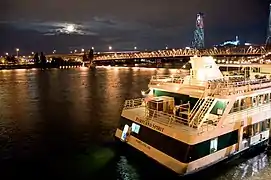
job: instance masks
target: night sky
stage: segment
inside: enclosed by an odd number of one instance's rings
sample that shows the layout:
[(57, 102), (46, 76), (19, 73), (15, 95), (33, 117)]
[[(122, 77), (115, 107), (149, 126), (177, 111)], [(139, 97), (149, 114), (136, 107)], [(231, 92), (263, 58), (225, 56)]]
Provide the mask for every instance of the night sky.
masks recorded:
[(203, 12), (205, 15), (204, 23), (205, 27), (205, 42), (207, 46), (220, 43), (226, 40), (233, 40), (237, 34), (240, 40), (253, 43), (263, 44), (265, 40), (269, 10), (268, 0), (188, 0), (186, 1), (176, 0), (108, 0), (6, 0), (0, 0), (0, 56), (6, 52), (15, 53), (15, 48), (20, 48), (20, 52), (27, 54), (33, 51), (44, 51), (48, 53), (54, 51), (68, 53), (70, 50), (95, 47), (95, 50), (104, 51), (108, 50), (108, 46), (112, 46), (114, 50), (133, 50), (134, 45), (140, 49), (158, 49), (167, 47), (174, 48), (179, 48), (191, 45), (197, 12)]

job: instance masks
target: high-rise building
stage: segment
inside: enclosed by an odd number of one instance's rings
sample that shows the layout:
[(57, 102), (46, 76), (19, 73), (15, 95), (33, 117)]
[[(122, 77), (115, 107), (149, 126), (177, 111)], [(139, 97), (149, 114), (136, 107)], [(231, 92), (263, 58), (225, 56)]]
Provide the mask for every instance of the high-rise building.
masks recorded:
[(197, 49), (201, 49), (204, 48), (205, 44), (204, 46), (204, 26), (203, 17), (203, 13), (198, 13), (197, 15), (196, 24), (196, 28), (194, 32), (194, 38), (192, 42), (192, 47)]

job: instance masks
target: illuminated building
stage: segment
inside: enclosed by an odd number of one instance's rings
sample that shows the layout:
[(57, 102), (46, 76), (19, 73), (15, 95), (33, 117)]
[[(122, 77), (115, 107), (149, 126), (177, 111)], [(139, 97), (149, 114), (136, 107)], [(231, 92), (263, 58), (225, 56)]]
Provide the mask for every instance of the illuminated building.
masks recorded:
[(196, 28), (194, 32), (194, 38), (192, 43), (192, 47), (197, 49), (201, 49), (204, 48), (204, 26), (203, 17), (203, 13), (198, 13), (197, 15), (196, 24)]

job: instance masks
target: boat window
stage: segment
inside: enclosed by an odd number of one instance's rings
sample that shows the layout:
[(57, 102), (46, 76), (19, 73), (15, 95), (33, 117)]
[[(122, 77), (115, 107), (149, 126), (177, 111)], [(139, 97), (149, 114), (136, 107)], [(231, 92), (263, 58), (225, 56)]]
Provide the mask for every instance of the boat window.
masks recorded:
[(253, 123), (253, 135), (255, 135), (259, 133), (258, 124), (259, 123), (255, 123), (254, 125)]
[(136, 124), (137, 123), (132, 123), (132, 132), (137, 133), (138, 134), (140, 129), (140, 125)]
[(250, 126), (247, 126), (248, 130), (248, 135), (249, 137), (253, 136), (253, 130), (252, 125), (248, 125)]
[(259, 105), (263, 104), (264, 99), (264, 95), (260, 95), (259, 98)]
[(257, 96), (255, 97), (253, 97), (253, 107), (257, 106)]
[(252, 97), (247, 97), (246, 100), (246, 106), (247, 108), (251, 108), (252, 104)]
[(212, 139), (210, 142), (210, 153), (213, 153), (217, 151), (218, 142), (218, 138), (214, 138), (216, 139)]
[(240, 111), (241, 110), (247, 109), (246, 108), (246, 104), (245, 99), (241, 99)]
[(266, 121), (266, 125), (269, 130), (270, 128), (270, 119), (267, 119)]
[(260, 125), (261, 129), (260, 130), (261, 132), (266, 131), (266, 127), (267, 121), (266, 120), (261, 122), (261, 127)]
[(248, 139), (249, 138), (248, 127), (244, 127), (243, 130), (243, 139)]
[(236, 100), (233, 107), (233, 112), (237, 112), (239, 107), (239, 100)]
[(129, 126), (126, 124), (124, 127), (121, 137), (121, 140), (125, 141), (127, 137), (127, 133), (129, 129)]
[(216, 115), (221, 115), (223, 114), (225, 109), (227, 105), (227, 101), (222, 100), (218, 100), (212, 109), (210, 113)]
[(268, 94), (264, 94), (264, 96), (263, 94), (264, 98), (263, 102), (264, 104), (268, 103)]

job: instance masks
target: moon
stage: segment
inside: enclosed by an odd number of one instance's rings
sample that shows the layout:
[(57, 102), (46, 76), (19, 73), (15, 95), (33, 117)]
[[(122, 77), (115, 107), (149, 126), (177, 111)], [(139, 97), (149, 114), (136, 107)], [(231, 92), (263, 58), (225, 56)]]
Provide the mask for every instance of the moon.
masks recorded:
[(66, 27), (67, 31), (71, 33), (75, 31), (75, 29), (74, 25), (70, 24), (72, 25), (69, 25)]

